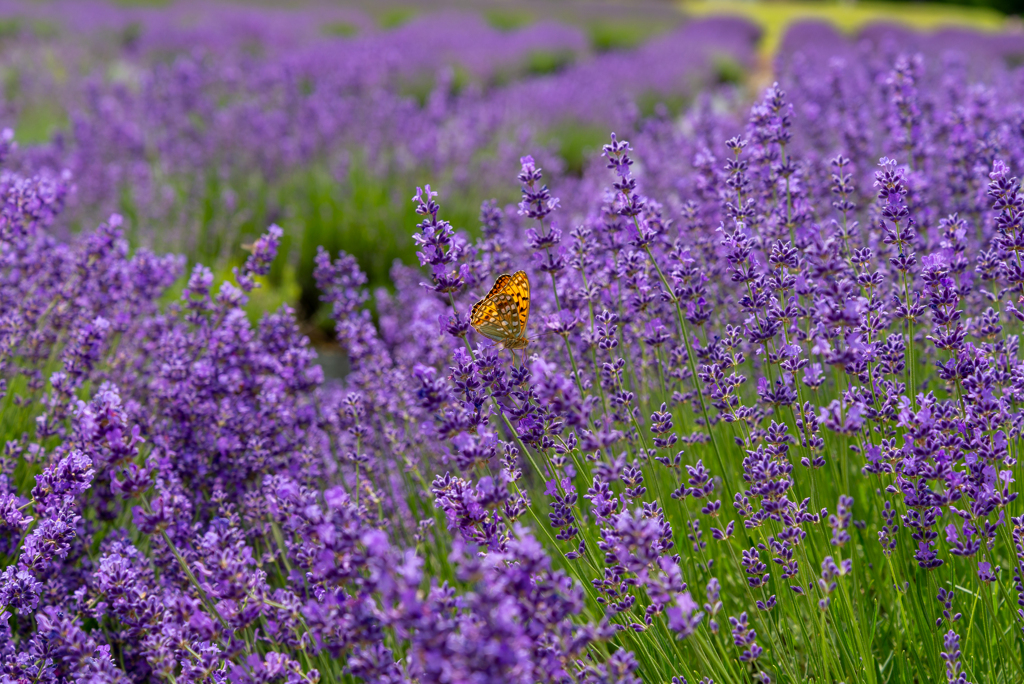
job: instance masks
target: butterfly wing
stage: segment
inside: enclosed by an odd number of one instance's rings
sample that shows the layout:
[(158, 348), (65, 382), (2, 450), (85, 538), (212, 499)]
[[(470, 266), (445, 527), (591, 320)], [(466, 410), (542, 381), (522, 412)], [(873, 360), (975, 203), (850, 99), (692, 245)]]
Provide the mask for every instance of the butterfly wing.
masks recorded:
[(486, 300), (489, 299), (496, 294), (502, 291), (514, 277), (507, 274), (501, 274), (498, 278), (488, 294), (482, 299)]
[(519, 271), (512, 275), (501, 274), (488, 295), (473, 306), (469, 323), (481, 334), (490, 339), (501, 342), (517, 340), (523, 337), (529, 313), (530, 296), (529, 291), (529, 282), (524, 271)]
[(492, 340), (499, 341), (505, 337), (506, 333), (502, 326), (498, 306), (493, 297), (489, 297), (476, 303), (471, 311), (470, 323), (480, 334)]
[(530, 284), (527, 276), (524, 271), (519, 271), (512, 275), (509, 282), (501, 293), (511, 296), (515, 304), (518, 322), (518, 327), (517, 338), (525, 335), (530, 309)]

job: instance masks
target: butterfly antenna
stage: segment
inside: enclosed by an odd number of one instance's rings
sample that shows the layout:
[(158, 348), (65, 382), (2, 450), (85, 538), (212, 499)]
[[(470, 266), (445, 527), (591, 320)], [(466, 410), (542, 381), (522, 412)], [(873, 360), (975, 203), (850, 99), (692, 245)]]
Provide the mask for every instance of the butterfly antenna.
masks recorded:
[(544, 335), (549, 334), (552, 332), (549, 330), (545, 330), (527, 338), (528, 342), (531, 342), (541, 338)]

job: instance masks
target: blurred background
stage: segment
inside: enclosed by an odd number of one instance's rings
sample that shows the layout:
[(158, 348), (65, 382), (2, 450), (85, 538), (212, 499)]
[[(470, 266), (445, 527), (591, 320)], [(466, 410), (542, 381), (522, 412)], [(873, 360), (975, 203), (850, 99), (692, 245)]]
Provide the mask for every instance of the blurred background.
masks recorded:
[(626, 136), (653, 121), (673, 120), (685, 135), (690, 112), (707, 111), (740, 118), (763, 88), (827, 43), (831, 55), (846, 52), (852, 57), (911, 49), (929, 53), (957, 45), (973, 56), (968, 68), (1013, 73), (1024, 61), (1024, 33), (1014, 0), (977, 0), (972, 3), (694, 2), (548, 0), (459, 2), (383, 0), (359, 2), (133, 2), (0, 0), (0, 127), (12, 127), (19, 147), (8, 166), (66, 178), (74, 187), (56, 230), (71, 235), (119, 213), (132, 248), (179, 252), (226, 275), (247, 256), (243, 246), (275, 222), (284, 228), (283, 255), (249, 305), (252, 315), (287, 303), (297, 309), (313, 339), (329, 345), (329, 330), (311, 274), (317, 244), (354, 253), (374, 285), (388, 287), (392, 263), (415, 261), (411, 235), (417, 222), (410, 199), (418, 185), (430, 184), (441, 193), (442, 216), (469, 235), (479, 234), (481, 202), (510, 203), (518, 196), (519, 156), (532, 153), (572, 217), (574, 195), (604, 169), (598, 152), (612, 130)]

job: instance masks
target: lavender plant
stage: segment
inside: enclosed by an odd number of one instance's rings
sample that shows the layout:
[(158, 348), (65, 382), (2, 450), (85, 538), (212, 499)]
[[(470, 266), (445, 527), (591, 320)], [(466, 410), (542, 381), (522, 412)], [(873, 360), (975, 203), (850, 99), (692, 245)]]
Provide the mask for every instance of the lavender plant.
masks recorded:
[[(589, 211), (569, 218), (553, 201), (533, 158), (522, 159), (523, 202), (502, 212), (484, 205), (485, 237), (456, 251), (468, 277), (423, 311), (452, 350), (450, 357), (420, 356), (422, 328), (397, 323), (416, 276), (396, 266), (397, 296), (378, 298), (387, 343), (405, 357), (423, 423), (418, 429), (444, 457), (432, 491), (450, 534), (490, 550), (508, 545), (524, 520), (543, 533), (548, 551), (586, 591), (584, 614), (611, 629), (610, 643), (633, 652), (641, 679), (720, 680), (1013, 681), (1022, 676), (1018, 573), (1003, 570), (1019, 552), (1012, 368), (1021, 314), (1015, 305), (1020, 182), (1001, 158), (973, 166), (968, 184), (987, 189), (974, 226), (957, 211), (958, 193), (942, 194), (935, 184), (947, 166), (917, 132), (929, 126), (917, 101), (925, 77), (923, 57), (898, 58), (880, 88), (891, 95), (893, 118), (879, 133), (908, 160), (875, 159), (871, 192), (860, 188), (849, 156), (833, 156), (823, 177), (800, 154), (808, 143), (796, 136), (794, 111), (781, 87), (770, 87), (740, 134), (720, 141), (722, 162), (706, 147), (694, 161), (699, 177), (677, 181), (663, 204), (645, 193), (644, 176), (662, 183), (664, 169), (639, 167), (632, 145), (614, 136), (604, 150), (608, 173)], [(465, 325), (466, 312), (497, 271), (519, 267), (530, 275), (529, 313), (541, 333), (523, 363)], [(972, 600), (976, 652), (967, 659), (953, 597)], [(668, 129), (655, 121), (644, 140), (691, 149), (692, 140), (663, 139)], [(1006, 159), (1013, 158), (1021, 133), (1006, 131)], [(559, 239), (568, 220), (571, 247)]]
[[(130, 245), (118, 214), (80, 235), (61, 237), (59, 223), (78, 176), (22, 167), (0, 171), (0, 366), (5, 444), (0, 459), (0, 679), (5, 682), (615, 682), (1016, 682), (1024, 678), (1024, 506), (1018, 498), (1022, 366), (1020, 357), (1024, 132), (1016, 90), (994, 87), (1020, 78), (1020, 70), (956, 57), (972, 68), (938, 70), (927, 46), (819, 69), (809, 58), (825, 48), (810, 41), (784, 47), (778, 76), (741, 121), (700, 100), (678, 122), (662, 110), (609, 142), (578, 180), (549, 174), (539, 153), (506, 170), (520, 203), (483, 202), (478, 233), (459, 230), (429, 185), (410, 201), (419, 265), (394, 264), (391, 290), (373, 290), (354, 256), (318, 250), (313, 274), (351, 368), (344, 380), (328, 382), (288, 306), (250, 322), (244, 307), (270, 272), (289, 232), (272, 225), (229, 277)], [(516, 314), (528, 307), (526, 349), (513, 355), (476, 330), (469, 312), (501, 272), (517, 272)], [(0, 163), (10, 162), (14, 135), (0, 134)], [(879, 115), (865, 119), (858, 101), (876, 104)]]
[[(283, 246), (287, 256), (272, 269), (269, 280), (278, 286), (297, 280), (305, 315), (320, 306), (312, 272), (317, 246), (353, 252), (375, 285), (384, 284), (394, 258), (412, 259), (415, 250), (404, 228), (414, 217), (402, 191), (426, 174), (445, 188), (448, 213), (465, 225), (474, 220), (481, 195), (512, 199), (503, 175), (527, 144), (547, 168), (583, 173), (584, 151), (598, 151), (606, 130), (631, 120), (644, 102), (680, 100), (714, 81), (717, 63), (749, 64), (758, 31), (742, 20), (710, 19), (690, 23), (633, 50), (596, 55), (590, 50), (582, 27), (544, 20), (506, 32), (490, 27), (478, 14), (448, 12), (426, 14), (392, 30), (378, 30), (364, 13), (327, 4), (294, 10), (184, 2), (156, 8), (121, 8), (90, 0), (41, 7), (33, 3), (5, 3), (16, 29), (0, 49), (22, 96), (0, 101), (0, 117), (36, 139), (11, 160), (26, 174), (44, 166), (73, 172), (77, 187), (56, 229), (88, 230), (115, 211), (125, 218), (125, 232), (135, 245), (182, 252), (220, 273), (241, 262), (237, 244), (253, 240), (271, 222), (293, 226)], [(63, 85), (39, 65), (55, 57), (83, 74)], [(541, 70), (531, 66), (541, 53), (566, 55), (562, 67)], [(341, 20), (353, 26), (354, 36), (322, 30)], [(45, 35), (30, 28), (44, 22), (53, 29)]]

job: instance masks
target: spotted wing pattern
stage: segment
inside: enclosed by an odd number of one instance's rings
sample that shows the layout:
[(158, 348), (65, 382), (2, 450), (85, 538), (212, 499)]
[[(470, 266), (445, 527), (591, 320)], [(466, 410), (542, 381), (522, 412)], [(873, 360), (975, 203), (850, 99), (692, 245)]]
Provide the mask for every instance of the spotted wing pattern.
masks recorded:
[(510, 295), (515, 303), (518, 316), (520, 332), (520, 336), (525, 336), (526, 329), (529, 316), (530, 304), (530, 283), (524, 271), (518, 271), (512, 276), (510, 281), (502, 291), (502, 294)]
[(489, 299), (496, 294), (500, 293), (508, 284), (512, 280), (512, 276), (505, 274), (501, 274), (497, 279), (490, 291), (484, 298), (484, 300)]
[(529, 315), (530, 295), (529, 282), (525, 272), (520, 271), (510, 276), (506, 274), (500, 276), (488, 295), (473, 307), (470, 321), (472, 326), (485, 337), (501, 343), (505, 347), (511, 349), (526, 347), (525, 331)]

